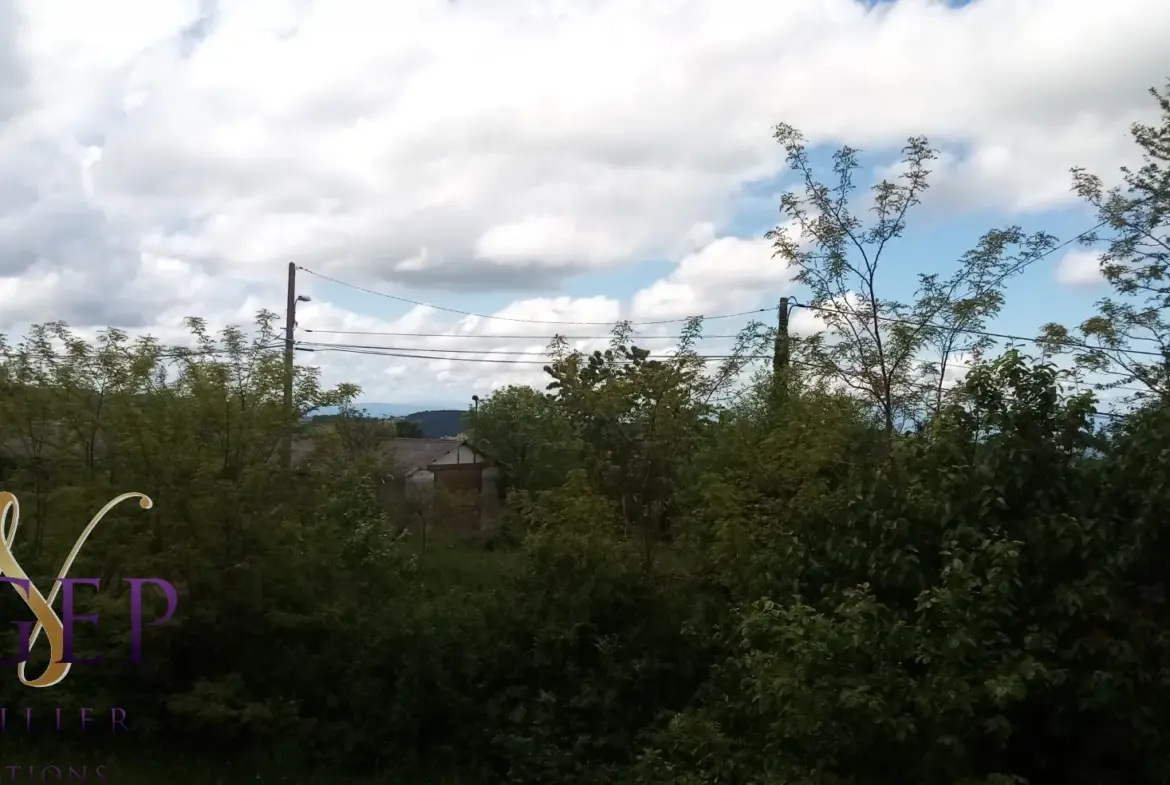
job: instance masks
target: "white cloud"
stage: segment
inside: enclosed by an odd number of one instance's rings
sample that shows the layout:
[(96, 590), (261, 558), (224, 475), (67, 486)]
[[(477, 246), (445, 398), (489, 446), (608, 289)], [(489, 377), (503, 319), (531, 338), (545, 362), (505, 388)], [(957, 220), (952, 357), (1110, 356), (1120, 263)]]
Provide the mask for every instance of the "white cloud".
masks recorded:
[[(531, 319), (596, 321), (750, 309), (785, 291), (789, 281), (762, 241), (723, 236), (746, 183), (775, 175), (782, 160), (769, 128), (781, 120), (802, 128), (813, 142), (839, 142), (884, 149), (924, 132), (947, 150), (930, 198), (949, 206), (1028, 210), (1069, 201), (1067, 167), (1082, 164), (1106, 175), (1133, 153), (1126, 127), (1153, 107), (1144, 90), (1167, 76), (1170, 5), (1161, 0), (979, 0), (959, 10), (931, 0), (902, 0), (870, 10), (851, 0), (567, 0), (557, 3), (256, 0), (247, 4), (190, 0), (110, 0), (99, 7), (74, 0), (0, 0), (0, 330), (59, 317), (84, 326), (114, 323), (170, 334), (184, 314), (201, 313), (217, 324), (282, 304), (283, 265), (291, 260), (377, 289), (420, 283), (461, 291), (526, 290), (531, 294), (504, 310)], [(376, 397), (487, 384), (522, 373), (523, 366), (451, 363), (449, 369), (345, 354), (328, 372), (367, 382)], [(630, 300), (540, 297), (579, 271), (619, 268), (648, 259), (679, 260), (671, 273)], [(372, 322), (320, 301), (324, 322), (352, 329), (524, 332), (521, 322), (454, 326), (449, 314), (418, 311), (396, 322)]]
[(1105, 281), (1099, 269), (1100, 261), (1100, 256), (1097, 252), (1081, 250), (1073, 250), (1064, 255), (1055, 268), (1054, 275), (1058, 282), (1065, 285), (1075, 287), (1088, 287), (1097, 286)]
[(633, 300), (633, 312), (638, 319), (652, 320), (734, 311), (744, 303), (768, 294), (785, 292), (791, 285), (791, 274), (784, 262), (773, 258), (771, 242), (766, 240), (746, 240), (733, 237), (724, 237), (714, 240), (681, 260), (673, 273), (637, 293)]

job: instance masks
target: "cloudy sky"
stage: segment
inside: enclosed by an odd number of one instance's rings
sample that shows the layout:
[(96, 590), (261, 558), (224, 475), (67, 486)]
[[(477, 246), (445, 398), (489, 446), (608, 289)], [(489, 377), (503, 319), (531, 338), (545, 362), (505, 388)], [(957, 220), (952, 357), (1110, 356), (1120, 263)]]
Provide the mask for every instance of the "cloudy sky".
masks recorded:
[[(301, 265), (298, 340), (386, 348), (437, 360), (319, 351), (298, 358), (322, 367), (328, 380), (361, 383), (366, 401), (461, 404), (504, 383), (540, 382), (540, 353), (552, 333), (601, 337), (615, 318), (654, 323), (700, 313), (714, 317), (772, 307), (780, 295), (802, 296), (761, 236), (776, 222), (777, 194), (793, 184), (770, 130), (781, 121), (803, 129), (819, 163), (841, 142), (863, 148), (867, 178), (888, 170), (907, 136), (925, 134), (940, 151), (932, 189), (903, 241), (889, 252), (886, 294), (906, 297), (914, 273), (945, 269), (988, 228), (1013, 224), (1069, 238), (1093, 225), (1094, 217), (1070, 192), (1069, 168), (1079, 164), (1110, 178), (1135, 155), (1127, 126), (1153, 116), (1147, 89), (1170, 77), (1170, 4), (1164, 0), (903, 0), (875, 5), (845, 0), (403, 0), (0, 0), (0, 331), (18, 336), (32, 323), (61, 319), (83, 333), (114, 325), (178, 342), (183, 316), (201, 315), (215, 325), (246, 322), (260, 307), (283, 311), (288, 262)], [(1102, 294), (1093, 254), (1073, 247), (1039, 263), (1014, 285), (998, 330), (1030, 335), (1045, 321), (1079, 322)], [(747, 317), (711, 319), (703, 349), (717, 355)], [(678, 323), (642, 326), (646, 336), (677, 335)], [(647, 337), (646, 346), (667, 347), (670, 338)]]

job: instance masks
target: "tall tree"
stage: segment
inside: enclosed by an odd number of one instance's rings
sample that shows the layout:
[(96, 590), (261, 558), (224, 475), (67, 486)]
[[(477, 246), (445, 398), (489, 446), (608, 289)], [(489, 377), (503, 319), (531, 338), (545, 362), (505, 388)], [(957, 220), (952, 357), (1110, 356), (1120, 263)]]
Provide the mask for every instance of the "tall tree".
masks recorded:
[(706, 362), (694, 349), (701, 332), (701, 319), (688, 321), (676, 352), (669, 359), (653, 359), (649, 351), (631, 344), (631, 326), (626, 322), (615, 327), (610, 349), (587, 354), (566, 351), (563, 340), (553, 342), (554, 361), (545, 369), (553, 379), (547, 386), (571, 421), (583, 445), (583, 462), (593, 486), (616, 505), (626, 530), (649, 541), (666, 531), (672, 513), (675, 485), (711, 409), (709, 401), (720, 383), (719, 376), (709, 377), (705, 372)]
[(1100, 257), (1099, 270), (1115, 292), (1097, 303), (1099, 312), (1072, 331), (1054, 322), (1042, 328), (1047, 345), (1073, 352), (1078, 365), (1089, 372), (1113, 374), (1112, 381), (1098, 386), (1106, 389), (1137, 384), (1143, 387), (1135, 397), (1170, 399), (1170, 184), (1170, 80), (1165, 91), (1150, 90), (1162, 113), (1157, 125), (1133, 124), (1130, 135), (1141, 150), (1143, 165), (1136, 170), (1121, 167), (1123, 184), (1107, 190), (1100, 177), (1078, 167), (1072, 170), (1075, 191), (1096, 209), (1100, 221), (1099, 230), (1083, 235), (1082, 242), (1089, 246), (1105, 243), (1107, 247)]
[(476, 443), (482, 445), (503, 470), (506, 484), (511, 487), (527, 490), (546, 490), (563, 484), (569, 471), (578, 466), (579, 445), (569, 419), (553, 397), (527, 386), (508, 386), (494, 392), (482, 400), (469, 418), (468, 425)]
[[(881, 274), (889, 246), (905, 233), (908, 212), (918, 205), (929, 186), (929, 164), (937, 156), (924, 137), (910, 138), (903, 150), (902, 172), (895, 180), (883, 179), (871, 188), (873, 221), (868, 225), (854, 211), (860, 162), (857, 149), (845, 145), (833, 155), (834, 184), (829, 185), (816, 178), (802, 134), (787, 124), (776, 127), (775, 138), (786, 149), (788, 166), (802, 179), (803, 194), (791, 190), (781, 197), (780, 214), (786, 221), (769, 232), (776, 255), (796, 270), (796, 281), (808, 287), (812, 298), (804, 306), (813, 309), (829, 330), (797, 343), (797, 364), (806, 373), (835, 380), (873, 402), (888, 432), (940, 406), (947, 368), (956, 353), (977, 351), (986, 344), (976, 334), (1002, 307), (1004, 282), (1052, 249), (1055, 240), (1044, 232), (1028, 236), (1018, 227), (989, 231), (949, 275), (934, 272), (920, 274), (914, 302), (906, 303), (882, 295)], [(924, 359), (919, 354), (932, 348), (938, 356)]]

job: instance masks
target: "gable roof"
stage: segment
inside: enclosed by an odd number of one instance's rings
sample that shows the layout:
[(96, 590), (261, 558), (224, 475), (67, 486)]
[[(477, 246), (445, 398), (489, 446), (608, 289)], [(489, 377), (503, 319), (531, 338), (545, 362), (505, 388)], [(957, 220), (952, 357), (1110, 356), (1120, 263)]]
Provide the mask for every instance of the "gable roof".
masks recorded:
[(394, 438), (383, 443), (380, 450), (387, 460), (401, 470), (408, 472), (424, 468), (460, 447), (463, 443), (459, 440), (439, 438)]
[[(392, 438), (384, 441), (379, 445), (378, 450), (386, 467), (398, 473), (408, 474), (428, 466), (462, 446), (466, 446), (483, 459), (491, 459), (484, 451), (467, 441), (447, 438)], [(304, 437), (293, 442), (293, 464), (303, 464), (312, 454), (314, 445), (311, 437)]]

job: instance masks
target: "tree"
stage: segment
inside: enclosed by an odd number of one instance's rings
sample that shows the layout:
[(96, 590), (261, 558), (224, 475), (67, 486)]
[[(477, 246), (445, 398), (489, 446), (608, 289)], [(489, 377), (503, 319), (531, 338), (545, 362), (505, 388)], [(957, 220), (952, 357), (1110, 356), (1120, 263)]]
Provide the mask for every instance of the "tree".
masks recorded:
[[(890, 244), (904, 234), (908, 212), (918, 205), (929, 184), (929, 163), (937, 156), (924, 137), (911, 138), (903, 150), (903, 172), (896, 181), (883, 180), (872, 188), (874, 222), (867, 227), (853, 210), (860, 151), (845, 145), (833, 156), (834, 185), (823, 184), (814, 174), (802, 135), (791, 126), (780, 124), (774, 136), (786, 149), (788, 165), (802, 178), (804, 195), (789, 191), (781, 197), (780, 212), (787, 222), (768, 232), (777, 256), (796, 270), (796, 281), (810, 288), (811, 300), (804, 306), (813, 309), (828, 327), (828, 335), (817, 335), (797, 343), (797, 370), (834, 380), (872, 401), (888, 433), (908, 421), (920, 421), (926, 411), (937, 410), (942, 402), (946, 370), (956, 352), (976, 352), (987, 347), (986, 339), (972, 336), (1002, 307), (1004, 282), (1052, 249), (1055, 240), (1045, 233), (1026, 236), (1018, 226), (989, 232), (959, 261), (958, 269), (947, 277), (937, 273), (920, 273), (916, 300), (911, 305), (883, 297), (879, 283), (884, 256)], [(927, 348), (937, 351), (937, 360), (915, 356)]]
[(709, 626), (726, 652), (699, 698), (656, 732), (638, 767), (640, 784), (731, 782), (897, 785), (907, 782), (1055, 785), (1121, 781), (1162, 783), (1170, 772), (1165, 730), (1170, 701), (1156, 685), (1167, 672), (1165, 561), (1167, 550), (1165, 462), (1152, 457), (1167, 447), (1166, 410), (1127, 420), (1115, 436), (1103, 440), (1092, 426), (1092, 395), (1064, 395), (1057, 367), (1012, 353), (975, 368), (964, 381), (964, 393), (934, 415), (930, 427), (898, 439), (885, 457), (857, 449), (856, 424), (840, 400), (807, 392), (792, 399), (801, 416), (778, 424), (790, 449), (756, 450), (753, 461), (734, 462), (738, 449), (710, 474), (696, 505), (711, 544), (689, 556), (733, 611)]
[(424, 433), (422, 427), (416, 422), (409, 419), (403, 418), (393, 420), (394, 436), (398, 438), (424, 438)]
[(693, 318), (685, 328), (677, 351), (669, 360), (650, 359), (650, 351), (627, 344), (631, 330), (628, 324), (616, 326), (610, 349), (587, 355), (565, 351), (563, 340), (553, 342), (554, 361), (544, 369), (554, 380), (547, 385), (583, 444), (583, 466), (597, 491), (615, 504), (626, 532), (651, 540), (666, 533), (673, 511), (674, 490), (689, 453), (695, 448), (712, 409), (709, 400), (713, 387), (705, 375), (705, 361), (693, 350), (701, 328), (701, 321)]
[(560, 486), (567, 480), (568, 473), (578, 465), (580, 444), (567, 416), (552, 397), (525, 386), (508, 386), (494, 392), (482, 400), (468, 422), (476, 443), (488, 451), (502, 470), (508, 487), (537, 492)]
[(1165, 92), (1150, 89), (1161, 110), (1160, 125), (1133, 124), (1131, 134), (1141, 151), (1143, 165), (1135, 171), (1123, 166), (1121, 170), (1123, 185), (1107, 190), (1100, 178), (1081, 168), (1073, 168), (1074, 190), (1097, 211), (1100, 229), (1108, 229), (1107, 235), (1095, 230), (1082, 235), (1081, 240), (1088, 247), (1105, 241), (1107, 249), (1100, 255), (1100, 271), (1115, 293), (1096, 303), (1100, 313), (1078, 325), (1079, 340), (1066, 328), (1053, 322), (1042, 328), (1047, 347), (1073, 352), (1078, 366), (1091, 373), (1113, 374), (1113, 381), (1098, 385), (1102, 390), (1139, 383), (1143, 389), (1134, 398), (1170, 398), (1170, 208), (1170, 80)]

